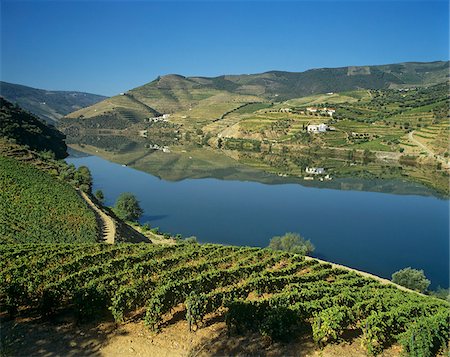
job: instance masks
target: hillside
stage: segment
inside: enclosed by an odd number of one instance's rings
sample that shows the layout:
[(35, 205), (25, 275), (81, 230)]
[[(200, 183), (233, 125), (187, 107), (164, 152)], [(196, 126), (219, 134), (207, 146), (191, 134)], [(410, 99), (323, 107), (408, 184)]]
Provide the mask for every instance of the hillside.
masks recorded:
[(63, 158), (67, 156), (67, 147), (64, 141), (65, 135), (52, 126), (48, 125), (33, 115), (25, 111), (0, 97), (0, 137), (5, 137), (13, 141), (18, 144), (28, 146), (30, 149), (38, 151), (49, 151), (53, 153), (56, 158)]
[(2, 189), (0, 193), (0, 243), (46, 243), (69, 242), (96, 242), (98, 238), (98, 231), (96, 219), (94, 213), (89, 209), (84, 201), (70, 184), (56, 178), (51, 174), (38, 169), (30, 164), (22, 163), (15, 159), (0, 156), (0, 185)]
[[(384, 284), (351, 271), (292, 254), (256, 248), (191, 243), (167, 246), (122, 244), (118, 245), (87, 244), (79, 245), (1, 245), (0, 250), (3, 258), (0, 265), (0, 300), (2, 307), (25, 322), (37, 313), (58, 318), (62, 313), (67, 324), (68, 314), (73, 314), (80, 321), (109, 321), (111, 314), (120, 328), (125, 323), (143, 319), (147, 328), (156, 333), (168, 330), (180, 320), (187, 320), (184, 329), (185, 338), (201, 334), (202, 328), (225, 321), (228, 331), (228, 338), (225, 333), (215, 342), (225, 347), (231, 336), (247, 334), (253, 331), (266, 337), (266, 346), (273, 342), (312, 339), (316, 349), (331, 343), (357, 340), (369, 354), (377, 354), (395, 344), (399, 344), (404, 353), (413, 356), (432, 356), (446, 346), (449, 336), (448, 318), (450, 313), (448, 302), (402, 290), (390, 284)], [(210, 353), (214, 353), (212, 336), (206, 337), (195, 349), (204, 349), (207, 344), (211, 345)], [(26, 348), (32, 353), (46, 353), (47, 344), (40, 343), (34, 348)], [(141, 342), (149, 347), (158, 336), (153, 335)], [(8, 346), (13, 352), (25, 338), (17, 337), (16, 343)], [(247, 348), (236, 344), (234, 354), (242, 353)], [(60, 347), (65, 350), (75, 347), (67, 342)], [(291, 348), (289, 353), (301, 353)], [(129, 355), (135, 349), (131, 348), (125, 354)]]
[(107, 98), (104, 96), (87, 93), (71, 91), (53, 91), (33, 88), (21, 85), (4, 82), (0, 82), (0, 95), (12, 103), (16, 103), (21, 107), (36, 115), (46, 121), (53, 124), (66, 114), (94, 104)]
[[(448, 76), (448, 62), (439, 62), (427, 63), (406, 63), (377, 66), (370, 66), (314, 69), (303, 72), (293, 72), (273, 71), (260, 74), (246, 75), (225, 75), (213, 78), (201, 77), (186, 77), (179, 75), (169, 75), (160, 77), (147, 84), (129, 91), (123, 95), (115, 96), (86, 109), (77, 111), (68, 115), (69, 118), (88, 117), (94, 117), (102, 115), (124, 117), (128, 114), (134, 114), (135, 119), (146, 115), (154, 110), (160, 113), (178, 113), (182, 115), (196, 117), (194, 113), (187, 113), (204, 104), (211, 108), (204, 115), (215, 118), (243, 103), (255, 101), (280, 101), (319, 93), (338, 92), (360, 89), (383, 89), (430, 85), (445, 81)], [(217, 107), (217, 112), (212, 107)]]
[[(334, 177), (354, 177), (374, 179), (387, 178), (401, 179), (405, 177), (422, 183), (446, 195), (449, 191), (448, 182), (450, 149), (447, 143), (448, 127), (449, 88), (441, 67), (448, 67), (447, 61), (428, 64), (409, 64), (385, 66), (376, 69), (394, 73), (405, 82), (400, 87), (389, 84), (391, 88), (350, 90), (342, 92), (329, 92), (281, 100), (268, 101), (260, 89), (253, 91), (260, 96), (239, 94), (236, 83), (255, 83), (257, 75), (232, 77), (233, 83), (226, 78), (185, 77), (174, 75), (161, 77), (148, 84), (71, 114), (61, 121), (61, 128), (68, 135), (68, 144), (93, 146), (90, 151), (143, 170), (159, 158), (152, 148), (169, 147), (171, 152), (187, 152), (195, 145), (214, 149), (218, 155), (225, 155), (239, 162), (230, 165), (242, 164), (275, 175), (299, 179), (315, 179), (310, 175), (305, 175), (306, 166), (323, 167)], [(125, 117), (123, 113), (130, 113), (132, 109), (126, 108), (131, 97), (160, 113), (171, 113), (167, 119), (149, 120), (153, 113), (141, 111), (139, 116)], [(319, 134), (308, 132), (308, 125), (326, 124), (329, 130)], [(352, 68), (347, 77), (370, 75), (363, 71)], [(414, 80), (420, 83), (419, 87), (404, 84)], [(332, 83), (332, 72), (324, 71)], [(430, 84), (435, 80), (444, 80), (445, 82)], [(269, 76), (281, 76), (277, 71)], [(267, 88), (271, 88), (271, 82), (266, 82)], [(332, 109), (331, 116), (326, 108)], [(370, 82), (377, 88), (376, 82)]]
[(67, 156), (67, 147), (64, 141), (65, 135), (33, 115), (10, 103), (1, 97), (0, 116), (0, 243), (46, 243), (69, 242), (97, 242), (99, 235), (96, 217), (76, 189), (90, 190), (91, 181), (90, 174), (86, 168), (77, 170), (60, 159)]

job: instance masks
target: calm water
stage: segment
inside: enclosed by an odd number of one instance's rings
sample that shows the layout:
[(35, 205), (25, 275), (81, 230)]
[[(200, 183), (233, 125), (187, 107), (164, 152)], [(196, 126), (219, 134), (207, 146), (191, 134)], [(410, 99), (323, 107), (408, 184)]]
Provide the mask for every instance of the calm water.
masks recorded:
[(178, 182), (168, 182), (146, 173), (116, 164), (94, 156), (79, 158), (70, 158), (66, 160), (78, 166), (83, 165), (90, 167), (94, 180), (94, 189), (104, 190), (106, 205), (112, 205), (121, 192), (132, 192), (137, 196), (145, 213), (140, 222), (149, 221), (152, 227), (159, 227), (163, 232), (180, 233), (184, 236), (195, 235), (199, 241), (238, 245), (267, 246), (271, 237), (289, 232), (297, 232), (314, 243), (316, 256), (334, 262), (343, 264), (388, 278), (397, 270), (409, 266), (423, 270), (434, 286), (449, 287), (449, 201), (431, 197), (352, 191), (345, 191), (304, 187), (298, 184), (267, 185), (253, 182), (225, 181), (214, 179), (190, 179)]

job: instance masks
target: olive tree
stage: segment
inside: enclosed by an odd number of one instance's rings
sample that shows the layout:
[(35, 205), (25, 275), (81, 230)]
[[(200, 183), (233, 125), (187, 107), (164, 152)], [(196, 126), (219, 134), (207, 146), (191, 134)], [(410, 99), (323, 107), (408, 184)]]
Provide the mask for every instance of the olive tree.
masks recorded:
[(122, 193), (117, 199), (114, 208), (114, 210), (118, 217), (124, 220), (131, 221), (137, 221), (141, 216), (143, 212), (142, 208), (140, 207), (139, 202), (136, 198), (132, 193)]
[(392, 281), (397, 284), (401, 285), (410, 289), (415, 290), (421, 292), (425, 292), (430, 285), (430, 281), (426, 277), (423, 270), (412, 269), (411, 267), (407, 267), (396, 272), (392, 274)]
[(296, 233), (289, 232), (282, 236), (276, 236), (272, 238), (268, 247), (273, 250), (280, 250), (298, 254), (305, 255), (309, 254), (313, 252), (315, 248), (313, 244), (308, 240), (307, 240)]

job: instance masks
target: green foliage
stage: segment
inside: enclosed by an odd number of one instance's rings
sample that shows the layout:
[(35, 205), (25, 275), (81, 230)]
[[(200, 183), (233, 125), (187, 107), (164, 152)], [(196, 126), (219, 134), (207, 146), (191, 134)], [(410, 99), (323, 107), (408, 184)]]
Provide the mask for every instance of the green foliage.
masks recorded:
[(310, 240), (306, 240), (298, 234), (289, 232), (282, 236), (276, 236), (272, 238), (269, 245), (269, 249), (275, 250), (279, 250), (297, 254), (306, 255), (312, 253), (315, 249), (313, 245)]
[(114, 207), (116, 215), (120, 218), (127, 221), (137, 221), (141, 216), (143, 212), (142, 208), (140, 206), (138, 201), (135, 196), (131, 193), (122, 193), (117, 199)]
[(147, 222), (143, 224), (141, 228), (142, 228), (143, 231), (148, 231), (152, 228), (151, 227), (149, 222)]
[(197, 237), (193, 236), (189, 236), (191, 237), (187, 237), (182, 241), (189, 244), (193, 244), (197, 243)]
[(448, 327), (450, 316), (450, 310), (438, 312), (436, 315), (426, 317), (411, 324), (406, 332), (402, 333), (399, 338), (404, 350), (409, 356), (418, 357), (431, 357), (437, 355), (439, 349), (446, 345), (450, 338)]
[(0, 97), (0, 137), (4, 137), (9, 139), (13, 139), (17, 144), (28, 146), (31, 150), (45, 152), (51, 152), (57, 158), (65, 158), (67, 155), (67, 147), (64, 141), (65, 135), (60, 132), (54, 127), (43, 122), (38, 118), (14, 105)]
[(49, 174), (38, 169), (28, 164), (20, 163), (14, 159), (0, 157), (0, 209), (0, 239), (2, 243), (45, 243), (68, 242), (95, 242), (97, 238), (97, 225), (94, 214), (89, 208), (73, 187)]
[(420, 292), (425, 292), (430, 284), (430, 281), (426, 278), (423, 270), (411, 269), (413, 268), (409, 267), (398, 271), (392, 274), (392, 281), (395, 283)]
[(98, 201), (102, 203), (104, 202), (104, 198), (105, 198), (102, 190), (96, 190), (95, 194), (94, 194)]
[(316, 343), (323, 344), (329, 341), (337, 340), (340, 335), (343, 331), (353, 320), (352, 311), (349, 307), (336, 305), (324, 310), (319, 311), (315, 314), (312, 326), (313, 338)]
[(102, 312), (110, 311), (116, 322), (127, 321), (133, 311), (146, 309), (144, 320), (149, 328), (158, 331), (165, 316), (182, 303), (186, 306), (186, 318), (190, 327), (201, 327), (204, 317), (210, 313), (220, 313), (227, 307), (225, 320), (229, 329), (238, 333), (248, 330), (258, 331), (274, 340), (289, 340), (302, 331), (312, 331), (315, 341), (322, 345), (339, 339), (346, 329), (362, 330), (364, 343), (369, 353), (376, 354), (392, 343), (400, 341), (406, 352), (414, 356), (431, 356), (446, 345), (449, 337), (449, 303), (438, 299), (400, 290), (345, 270), (331, 268), (330, 264), (326, 264), (294, 254), (257, 248), (229, 246), (188, 244), (164, 246), (145, 244), (123, 244), (117, 245), (95, 244), (2, 244), (0, 248), (0, 306), (13, 314), (17, 310), (31, 309), (49, 315), (66, 308), (74, 310), (80, 318), (87, 319)]
[(450, 303), (450, 289), (445, 289), (439, 286), (438, 287), (436, 290), (437, 291), (430, 291), (430, 294), (440, 299), (449, 301)]
[(92, 177), (89, 168), (85, 166), (80, 166), (76, 171), (74, 175), (74, 179), (77, 183), (77, 184), (81, 189), (81, 186), (88, 187), (89, 189), (87, 192), (89, 191), (92, 184)]

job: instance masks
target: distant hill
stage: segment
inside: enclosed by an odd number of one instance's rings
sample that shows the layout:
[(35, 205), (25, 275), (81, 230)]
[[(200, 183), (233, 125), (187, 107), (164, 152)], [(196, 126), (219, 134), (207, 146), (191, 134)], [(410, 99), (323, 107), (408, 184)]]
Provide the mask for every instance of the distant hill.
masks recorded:
[(69, 113), (94, 104), (105, 99), (105, 96), (87, 93), (71, 91), (52, 91), (33, 88), (21, 85), (4, 82), (0, 82), (0, 95), (6, 99), (13, 103), (17, 103), (23, 108), (38, 116), (42, 119), (48, 122), (53, 123), (57, 122), (60, 118)]
[(347, 91), (361, 89), (381, 89), (425, 86), (439, 83), (448, 79), (449, 62), (439, 61), (426, 63), (413, 62), (374, 66), (351, 66), (347, 67), (314, 69), (303, 72), (294, 72), (272, 71), (259, 74), (243, 75), (225, 75), (211, 78), (205, 77), (186, 77), (174, 74), (159, 77), (149, 83), (69, 114), (66, 118), (93, 119), (97, 128), (123, 128), (162, 113), (169, 113), (178, 115), (180, 119), (186, 118), (191, 122), (199, 122), (221, 117), (225, 113), (232, 111), (246, 103), (257, 102), (277, 102), (322, 93)]
[(427, 63), (412, 62), (396, 64), (372, 66), (353, 66), (337, 68), (328, 68), (314, 69), (303, 72), (291, 72), (273, 71), (260, 74), (243, 76), (223, 76), (224, 79), (240, 85), (234, 90), (243, 93), (248, 93), (258, 91), (268, 99), (277, 98), (277, 101), (315, 94), (330, 92), (339, 92), (360, 89), (383, 89), (401, 87), (420, 86), (434, 84), (441, 82), (448, 78), (449, 62), (439, 61)]
[(15, 143), (28, 146), (31, 150), (40, 151), (52, 151), (57, 159), (67, 157), (67, 147), (64, 141), (65, 135), (52, 126), (42, 121), (37, 117), (23, 110), (17, 106), (0, 97), (0, 136), (8, 140), (13, 140)]

